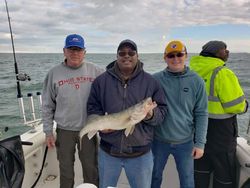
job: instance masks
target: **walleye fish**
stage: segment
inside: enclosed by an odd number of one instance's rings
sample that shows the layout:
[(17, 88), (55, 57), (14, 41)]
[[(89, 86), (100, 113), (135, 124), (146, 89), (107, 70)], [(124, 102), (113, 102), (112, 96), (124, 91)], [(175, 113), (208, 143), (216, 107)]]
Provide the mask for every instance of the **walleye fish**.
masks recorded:
[(88, 133), (88, 138), (90, 139), (99, 131), (105, 130), (106, 129), (119, 130), (126, 129), (125, 131), (125, 135), (128, 136), (128, 135), (133, 133), (135, 125), (144, 119), (149, 111), (154, 109), (157, 105), (156, 103), (152, 101), (151, 97), (149, 97), (140, 102), (135, 105), (130, 107), (125, 110), (120, 112), (107, 115), (99, 116), (101, 115), (91, 115), (87, 122), (86, 126), (80, 131), (79, 135), (81, 140), (84, 135)]

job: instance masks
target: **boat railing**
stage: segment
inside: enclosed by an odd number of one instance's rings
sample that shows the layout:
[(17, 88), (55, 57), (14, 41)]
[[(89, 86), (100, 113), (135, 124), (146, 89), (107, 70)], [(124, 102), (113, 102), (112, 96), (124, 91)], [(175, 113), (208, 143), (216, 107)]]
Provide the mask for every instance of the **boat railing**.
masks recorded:
[(248, 145), (250, 145), (250, 116), (249, 118), (248, 125), (246, 135), (247, 139), (246, 137)]

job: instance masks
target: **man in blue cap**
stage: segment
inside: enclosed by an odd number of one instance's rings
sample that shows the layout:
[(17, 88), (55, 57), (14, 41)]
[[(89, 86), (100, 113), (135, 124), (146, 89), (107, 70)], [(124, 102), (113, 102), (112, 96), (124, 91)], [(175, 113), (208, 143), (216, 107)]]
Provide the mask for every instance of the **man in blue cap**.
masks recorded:
[[(73, 188), (74, 184), (74, 176), (75, 146), (77, 145), (79, 157), (82, 164), (83, 176), (84, 182), (88, 183), (92, 183), (98, 186), (97, 154), (96, 145), (97, 143), (96, 138), (90, 140), (86, 137), (83, 137), (81, 145), (83, 149), (80, 151), (79, 132), (85, 124), (87, 115), (86, 110), (87, 101), (92, 83), (97, 76), (101, 74), (103, 70), (92, 63), (84, 62), (84, 58), (86, 53), (84, 40), (80, 35), (72, 34), (66, 37), (64, 49), (63, 50), (65, 58), (64, 62), (57, 65), (49, 71), (44, 81), (43, 90), (43, 97), (42, 116), (44, 133), (46, 134), (46, 143), (49, 149), (56, 146), (57, 156), (59, 162), (60, 174), (60, 188)], [(55, 139), (53, 132), (53, 121), (57, 122), (56, 128), (57, 138)]]

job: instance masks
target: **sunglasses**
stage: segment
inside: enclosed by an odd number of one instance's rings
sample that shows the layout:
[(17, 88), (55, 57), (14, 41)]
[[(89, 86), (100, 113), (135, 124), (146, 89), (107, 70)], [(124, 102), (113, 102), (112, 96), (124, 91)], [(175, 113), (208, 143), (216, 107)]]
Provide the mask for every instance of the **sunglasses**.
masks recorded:
[(118, 55), (122, 57), (126, 56), (127, 54), (132, 57), (133, 56), (137, 53), (135, 51), (123, 52), (125, 51), (120, 51), (119, 53), (118, 51)]
[(186, 54), (184, 53), (179, 52), (179, 53), (174, 54), (174, 53), (167, 54), (167, 58), (171, 58), (169, 59), (177, 57), (182, 57)]

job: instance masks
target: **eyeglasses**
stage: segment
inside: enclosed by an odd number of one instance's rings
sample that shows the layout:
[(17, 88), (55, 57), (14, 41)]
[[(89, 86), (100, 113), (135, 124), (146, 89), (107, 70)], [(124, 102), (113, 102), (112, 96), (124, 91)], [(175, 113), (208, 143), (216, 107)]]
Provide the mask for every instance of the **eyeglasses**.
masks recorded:
[(186, 54), (184, 53), (180, 52), (175, 54), (173, 53), (167, 54), (167, 58), (171, 58), (169, 59), (177, 57), (182, 57)]
[(131, 51), (125, 52), (126, 51), (121, 51), (117, 53), (119, 54), (118, 55), (122, 57), (126, 56), (127, 54), (132, 57), (133, 56), (137, 53), (135, 51)]

